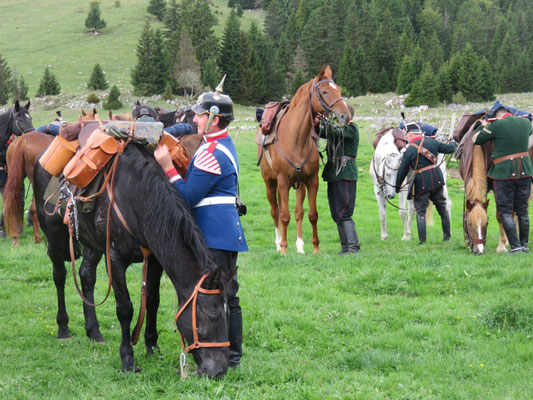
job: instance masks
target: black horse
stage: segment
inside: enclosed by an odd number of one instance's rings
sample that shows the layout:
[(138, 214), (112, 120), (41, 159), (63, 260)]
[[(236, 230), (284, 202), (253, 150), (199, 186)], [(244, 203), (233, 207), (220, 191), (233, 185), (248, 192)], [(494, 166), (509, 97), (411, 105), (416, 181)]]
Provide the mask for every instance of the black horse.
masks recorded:
[[(208, 274), (195, 301), (186, 306), (177, 321), (177, 328), (189, 343), (201, 342), (199, 347), (192, 350), (200, 375), (206, 374), (210, 377), (218, 377), (225, 374), (228, 364), (228, 332), (224, 286), (231, 278), (216, 268), (210, 257), (203, 238), (186, 203), (165, 177), (163, 172), (151, 154), (134, 144), (128, 144), (117, 165), (114, 186), (115, 202), (122, 214), (128, 228), (120, 221), (115, 212), (111, 214), (110, 226), (112, 283), (116, 301), (116, 313), (121, 325), (122, 335), (120, 350), (123, 371), (140, 371), (135, 364), (130, 332), (133, 309), (126, 283), (126, 269), (133, 262), (142, 261), (141, 245), (152, 250), (148, 262), (145, 343), (148, 355), (157, 349), (157, 311), (159, 304), (159, 283), (163, 270), (167, 273), (178, 295), (180, 307), (184, 307), (202, 277)], [(34, 174), (34, 189), (40, 225), (48, 239), (48, 252), (53, 264), (53, 273), (58, 295), (58, 338), (70, 336), (67, 325), (68, 321), (64, 300), (64, 291), (66, 272), (64, 261), (70, 259), (68, 247), (68, 232), (61, 217), (44, 213), (44, 193), (51, 176), (37, 163)], [(96, 199), (94, 212), (79, 215), (79, 239), (84, 248), (84, 258), (79, 271), (82, 282), (82, 289), (88, 301), (94, 303), (93, 291), (96, 278), (96, 266), (106, 248), (106, 227), (109, 198), (105, 193)], [(93, 307), (84, 304), (87, 335), (95, 340), (102, 340)], [(205, 289), (223, 289), (213, 294), (205, 294)], [(51, 211), (52, 205), (46, 204), (47, 212)], [(194, 306), (196, 314), (195, 323), (192, 316)]]
[(154, 108), (146, 104), (142, 104), (137, 100), (132, 113), (133, 118), (136, 119), (140, 116), (140, 112), (143, 108), (147, 109), (151, 117), (156, 121), (162, 122), (165, 128), (170, 127), (178, 123), (183, 122), (190, 124), (192, 128), (191, 134), (196, 134), (198, 130), (197, 124), (193, 121), (195, 113), (190, 107), (182, 107), (178, 110), (172, 111), (165, 110), (158, 107)]
[(143, 108), (147, 110), (148, 110), (149, 116), (153, 118), (157, 121), (159, 116), (159, 112), (154, 108), (148, 105), (144, 104), (142, 104), (137, 100), (134, 107), (132, 111), (132, 116), (135, 121), (140, 115), (140, 113)]
[(13, 108), (4, 113), (0, 114), (0, 149), (4, 146), (12, 134), (19, 136), (27, 132), (36, 130), (35, 129), (32, 123), (32, 119), (29, 113), (30, 101), (24, 106), (21, 106), (17, 99)]

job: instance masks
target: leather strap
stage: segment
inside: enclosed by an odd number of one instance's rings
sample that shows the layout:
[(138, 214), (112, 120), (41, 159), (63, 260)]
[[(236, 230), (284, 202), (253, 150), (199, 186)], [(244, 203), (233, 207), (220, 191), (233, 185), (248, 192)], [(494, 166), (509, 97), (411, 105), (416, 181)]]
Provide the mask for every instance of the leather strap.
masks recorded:
[(508, 160), (514, 159), (515, 158), (519, 158), (527, 156), (529, 156), (529, 153), (527, 152), (523, 152), (519, 153), (516, 153), (501, 157), (494, 159), (493, 162), (495, 164)]
[(435, 163), (435, 164), (430, 165), (414, 171), (416, 173), (420, 173), (424, 171), (436, 168), (439, 165)]
[(136, 345), (138, 341), (142, 327), (144, 322), (146, 305), (147, 287), (147, 265), (148, 259), (151, 254), (151, 250), (145, 247), (141, 246), (141, 250), (143, 254), (142, 282), (141, 293), (141, 302), (140, 309), (137, 322), (132, 333), (131, 345)]

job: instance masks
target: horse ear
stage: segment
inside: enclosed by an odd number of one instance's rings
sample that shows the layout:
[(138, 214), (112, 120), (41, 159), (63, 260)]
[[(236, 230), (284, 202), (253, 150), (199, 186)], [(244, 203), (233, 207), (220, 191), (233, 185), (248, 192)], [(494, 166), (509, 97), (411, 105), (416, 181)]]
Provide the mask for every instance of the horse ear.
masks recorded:
[(86, 114), (86, 113), (82, 107), (82, 116), (84, 116), (85, 118)]
[(18, 112), (20, 109), (20, 105), (19, 100), (16, 100), (15, 104), (15, 108), (14, 106), (16, 112)]
[(220, 286), (220, 280), (222, 271), (222, 267), (218, 267), (215, 271), (211, 272), (207, 279), (206, 285), (208, 289), (212, 289), (216, 288)]
[(30, 108), (31, 103), (29, 99), (28, 102), (25, 106), (25, 109), (27, 110), (31, 109)]
[(325, 68), (327, 67), (323, 66), (317, 76), (317, 81), (323, 80), (322, 79), (325, 73)]
[(332, 71), (329, 65), (327, 65), (324, 70), (324, 75), (326, 78), (331, 79), (332, 77)]
[(113, 120), (113, 115), (111, 110), (109, 110), (109, 120)]
[(97, 111), (96, 108), (93, 108), (93, 115), (97, 116), (95, 115), (97, 115)]
[(139, 100), (136, 101), (136, 106), (141, 106), (141, 102), (140, 104)]

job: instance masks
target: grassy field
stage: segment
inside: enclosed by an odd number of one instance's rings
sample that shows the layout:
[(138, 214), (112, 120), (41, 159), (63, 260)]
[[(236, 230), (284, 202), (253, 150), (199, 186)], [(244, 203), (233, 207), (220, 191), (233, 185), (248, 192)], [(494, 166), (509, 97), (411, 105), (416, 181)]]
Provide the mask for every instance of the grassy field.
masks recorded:
[[(361, 253), (355, 256), (338, 257), (339, 244), (336, 228), (329, 215), (325, 185), (320, 185), (318, 207), (322, 255), (296, 255), (294, 219), (289, 228), (289, 254), (283, 258), (274, 249), (274, 231), (256, 159), (252, 125), (253, 107), (237, 106), (233, 134), (237, 134), (236, 145), (241, 165), (241, 191), (249, 211), (243, 222), (250, 251), (239, 256), (240, 295), (244, 316), (244, 355), (241, 367), (217, 382), (192, 377), (183, 383), (176, 374), (180, 342), (173, 326), (174, 298), (169, 281), (164, 278), (159, 322), (161, 355), (147, 358), (142, 344), (136, 348), (136, 359), (144, 372), (137, 374), (121, 374), (119, 353), (120, 333), (112, 298), (97, 310), (106, 344), (92, 344), (85, 336), (81, 303), (68, 274), (67, 301), (73, 338), (67, 341), (56, 340), (56, 298), (50, 263), (43, 244), (34, 245), (27, 227), (20, 247), (12, 248), (7, 240), (0, 241), (0, 279), (2, 283), (0, 323), (0, 397), (8, 399), (34, 399), (38, 398), (115, 399), (136, 396), (142, 398), (229, 399), (528, 399), (533, 391), (532, 295), (533, 279), (530, 255), (496, 255), (497, 229), (492, 199), (486, 256), (475, 257), (466, 250), (462, 231), (462, 185), (458, 179), (447, 179), (452, 200), (452, 242), (443, 243), (438, 215), (434, 226), (428, 228), (428, 244), (416, 247), (416, 236), (409, 242), (401, 242), (402, 226), (396, 210), (388, 207), (389, 241), (380, 241), (379, 218), (368, 170), (372, 150), (365, 137), (374, 135), (376, 119), (398, 123), (398, 109), (387, 109), (384, 104), (391, 94), (350, 99), (361, 127), (361, 143), (358, 160), (360, 175), (354, 218), (361, 241)], [(429, 110), (424, 117), (439, 126), (449, 119), (452, 111), (478, 110), (482, 104)], [(130, 293), (135, 307), (139, 304), (140, 265), (133, 265), (128, 272)], [(524, 107), (533, 101), (532, 94), (502, 97), (502, 102)], [(41, 107), (33, 111), (35, 126), (50, 120), (54, 111)], [(104, 266), (100, 264), (96, 298), (103, 298), (107, 280)], [(312, 252), (310, 224), (304, 223), (305, 251)]]

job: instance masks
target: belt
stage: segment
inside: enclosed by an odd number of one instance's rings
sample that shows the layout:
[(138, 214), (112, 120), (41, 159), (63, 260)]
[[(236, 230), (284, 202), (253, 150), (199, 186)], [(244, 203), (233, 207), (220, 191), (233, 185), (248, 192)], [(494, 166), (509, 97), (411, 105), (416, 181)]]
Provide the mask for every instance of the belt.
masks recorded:
[(201, 207), (206, 206), (224, 204), (230, 204), (235, 205), (236, 203), (236, 197), (234, 196), (215, 196), (211, 197), (205, 198), (196, 204), (193, 208)]
[(427, 166), (420, 169), (415, 170), (414, 172), (416, 173), (420, 173), (424, 171), (436, 168), (439, 165), (435, 164), (433, 164), (428, 166)]
[(522, 153), (518, 153), (512, 154), (494, 159), (493, 162), (495, 164), (508, 160), (513, 160), (511, 159), (528, 156), (530, 154), (527, 152), (520, 152)]

